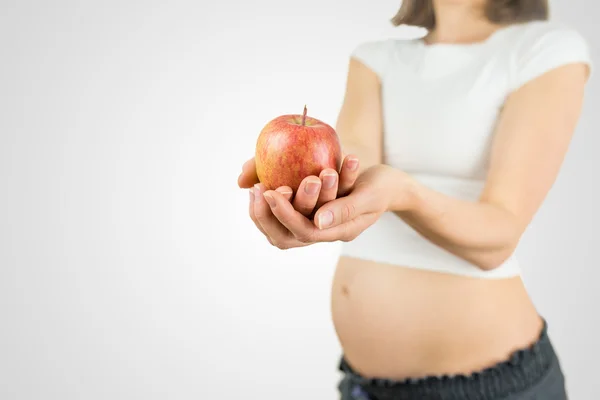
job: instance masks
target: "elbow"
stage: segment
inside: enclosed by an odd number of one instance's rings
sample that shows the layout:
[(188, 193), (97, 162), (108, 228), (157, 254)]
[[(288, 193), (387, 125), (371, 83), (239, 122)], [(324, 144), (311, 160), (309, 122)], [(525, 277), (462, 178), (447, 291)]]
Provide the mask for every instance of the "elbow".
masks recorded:
[(496, 269), (502, 266), (506, 261), (512, 257), (517, 248), (518, 240), (514, 240), (496, 249), (486, 251), (478, 261), (477, 266), (484, 271), (491, 271)]
[(483, 271), (492, 271), (502, 266), (507, 260), (511, 258), (516, 250), (526, 226), (513, 213), (507, 213), (504, 219), (505, 223), (504, 228), (500, 231), (504, 232), (503, 239), (495, 246), (481, 253), (481, 258), (477, 264)]
[(502, 266), (512, 255), (514, 251), (503, 250), (501, 251), (497, 251), (492, 254), (488, 254), (484, 257), (478, 262), (478, 267), (482, 270), (487, 272), (492, 271)]

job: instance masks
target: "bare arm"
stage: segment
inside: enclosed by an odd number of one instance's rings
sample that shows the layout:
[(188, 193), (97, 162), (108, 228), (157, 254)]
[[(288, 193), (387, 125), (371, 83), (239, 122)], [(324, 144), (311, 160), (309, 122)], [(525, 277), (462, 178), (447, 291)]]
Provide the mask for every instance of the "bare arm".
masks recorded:
[(360, 172), (382, 162), (382, 119), (379, 78), (373, 71), (356, 59), (350, 58), (345, 95), (336, 126), (336, 130), (341, 140), (344, 153), (356, 155), (360, 161)]
[[(486, 270), (497, 267), (512, 254), (525, 229), (534, 216), (555, 181), (566, 153), (580, 114), (588, 70), (583, 64), (571, 64), (554, 69), (535, 79), (514, 92), (507, 101), (495, 133), (490, 166), (484, 190), (478, 202), (469, 202), (453, 198), (417, 184), (411, 184), (411, 205), (409, 211), (396, 212), (417, 231), (434, 243)], [(398, 199), (406, 199), (406, 194), (398, 184)], [(400, 209), (402, 205), (391, 203), (391, 211)]]

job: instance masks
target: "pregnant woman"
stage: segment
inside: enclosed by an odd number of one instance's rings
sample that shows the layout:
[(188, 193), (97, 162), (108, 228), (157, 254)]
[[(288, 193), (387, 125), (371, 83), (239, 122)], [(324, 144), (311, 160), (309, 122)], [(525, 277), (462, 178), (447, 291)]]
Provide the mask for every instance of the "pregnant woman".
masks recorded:
[(332, 317), (343, 351), (339, 368), (345, 375), (338, 386), (343, 400), (429, 399), (462, 400), (563, 400), (567, 398), (563, 373), (548, 335), (546, 320), (536, 311), (520, 277), (521, 266), (513, 255), (522, 235), (554, 183), (578, 121), (591, 64), (587, 43), (576, 30), (547, 20), (548, 6), (545, 0), (405, 0), (392, 23), (427, 28), (425, 37), (410, 40), (390, 39), (359, 43), (350, 57), (345, 95), (336, 126), (346, 156), (339, 171), (325, 169), (320, 175), (307, 177), (293, 197), (289, 187), (267, 190), (258, 182), (253, 159), (244, 164), (238, 185), (250, 189), (249, 215), (271, 244), (283, 249), (333, 241), (344, 241), (332, 288)]

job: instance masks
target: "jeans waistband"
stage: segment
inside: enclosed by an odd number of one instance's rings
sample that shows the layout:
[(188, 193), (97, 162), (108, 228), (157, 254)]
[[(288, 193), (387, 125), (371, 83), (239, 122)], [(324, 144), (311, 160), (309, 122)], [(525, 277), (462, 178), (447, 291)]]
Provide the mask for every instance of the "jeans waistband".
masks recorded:
[(470, 374), (431, 376), (419, 378), (410, 378), (398, 381), (380, 378), (365, 378), (356, 373), (343, 356), (339, 367), (354, 383), (359, 385), (368, 395), (377, 400), (410, 400), (414, 399), (427, 400), (431, 399), (456, 400), (494, 400), (525, 391), (539, 382), (558, 361), (554, 348), (548, 336), (546, 321), (544, 319), (542, 331), (537, 341), (529, 347), (514, 352), (509, 359), (486, 369)]

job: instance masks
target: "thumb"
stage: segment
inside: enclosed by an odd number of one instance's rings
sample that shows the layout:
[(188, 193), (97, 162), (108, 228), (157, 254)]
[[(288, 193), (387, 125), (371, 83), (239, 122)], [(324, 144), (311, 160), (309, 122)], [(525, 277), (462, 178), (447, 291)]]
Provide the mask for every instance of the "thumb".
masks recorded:
[(329, 228), (343, 224), (353, 220), (362, 214), (369, 212), (369, 197), (366, 191), (355, 191), (347, 196), (336, 199), (325, 204), (315, 213), (314, 220), (316, 226), (320, 229), (324, 229)]

